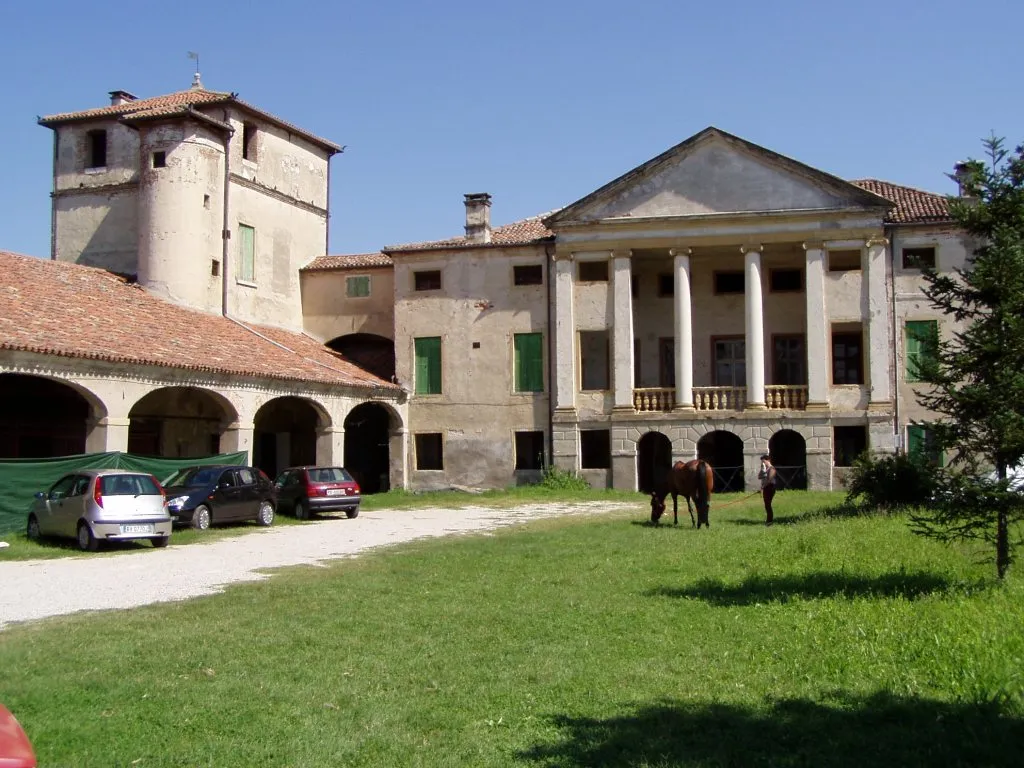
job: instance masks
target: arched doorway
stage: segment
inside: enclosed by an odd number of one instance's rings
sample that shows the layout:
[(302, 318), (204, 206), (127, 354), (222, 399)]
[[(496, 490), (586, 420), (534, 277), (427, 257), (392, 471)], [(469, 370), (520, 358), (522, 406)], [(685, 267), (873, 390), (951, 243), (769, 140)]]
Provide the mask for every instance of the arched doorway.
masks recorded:
[(310, 401), (295, 396), (284, 396), (269, 401), (258, 410), (254, 420), (253, 464), (273, 479), (281, 471), (290, 466), (313, 465), (317, 464), (317, 434), (320, 429), (329, 425), (328, 420)]
[(378, 403), (367, 402), (356, 406), (347, 416), (344, 423), (345, 435), (345, 467), (355, 477), (363, 493), (386, 492), (390, 487), (390, 452), (389, 448), (390, 414), (386, 407)]
[(70, 385), (53, 379), (23, 374), (0, 373), (0, 458), (46, 458), (86, 453), (86, 441), (91, 422), (106, 414), (94, 412), (94, 407), (86, 397)]
[(671, 468), (672, 460), (672, 452), (671, 442), (668, 437), (661, 433), (652, 431), (644, 435), (637, 444), (637, 470), (638, 490), (642, 493), (648, 494), (654, 491), (664, 479)]
[(697, 443), (698, 458), (708, 460), (714, 471), (715, 480), (714, 493), (732, 492), (744, 491), (744, 469), (743, 442), (739, 437), (730, 432), (718, 430), (705, 434)]
[(130, 422), (128, 440), (128, 453), (137, 455), (172, 458), (197, 458), (215, 455), (221, 452), (221, 436), (228, 425), (237, 420), (237, 414), (231, 403), (218, 393), (195, 387), (182, 386), (161, 388), (149, 393), (136, 402), (129, 413)]
[(804, 437), (795, 431), (787, 429), (776, 432), (769, 440), (769, 452), (773, 464), (776, 468), (779, 489), (797, 489), (806, 490), (807, 486), (806, 457), (806, 445)]
[(339, 337), (327, 342), (326, 346), (342, 354), (349, 360), (365, 370), (387, 381), (391, 381), (395, 374), (395, 357), (394, 342), (390, 339), (372, 334), (357, 333)]

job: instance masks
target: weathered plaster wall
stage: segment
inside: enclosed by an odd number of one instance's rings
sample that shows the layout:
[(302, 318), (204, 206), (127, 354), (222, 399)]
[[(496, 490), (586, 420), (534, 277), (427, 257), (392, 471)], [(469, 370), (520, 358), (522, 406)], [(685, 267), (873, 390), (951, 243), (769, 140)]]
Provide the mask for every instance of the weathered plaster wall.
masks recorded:
[[(57, 127), (56, 187), (58, 191), (119, 184), (134, 181), (138, 168), (139, 137), (134, 129), (114, 121), (91, 121), (65, 124)], [(99, 168), (86, 168), (90, 157), (90, 142), (88, 134), (94, 130), (107, 130), (106, 166)]]
[[(394, 270), (390, 267), (322, 271), (301, 272), (299, 276), (304, 327), (307, 333), (321, 341), (326, 342), (341, 336), (358, 333), (372, 334), (394, 340), (395, 310)], [(348, 297), (346, 293), (346, 278), (356, 276), (370, 276), (370, 295), (366, 297)]]

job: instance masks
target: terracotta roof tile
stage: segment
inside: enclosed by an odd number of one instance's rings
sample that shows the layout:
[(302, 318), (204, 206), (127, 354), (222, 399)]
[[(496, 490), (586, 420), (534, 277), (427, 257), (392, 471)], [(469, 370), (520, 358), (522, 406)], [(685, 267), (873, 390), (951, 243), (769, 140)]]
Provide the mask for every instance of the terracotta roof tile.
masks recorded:
[(470, 243), (464, 235), (442, 240), (403, 244), (385, 247), (383, 252), (430, 250), (458, 248), (473, 248), (493, 246), (504, 246), (527, 245), (552, 237), (554, 233), (543, 225), (543, 220), (557, 211), (555, 210), (492, 229), (490, 243)]
[(946, 196), (875, 179), (852, 180), (855, 186), (890, 200), (895, 206), (886, 217), (886, 222), (895, 224), (945, 222), (952, 221)]
[(299, 271), (307, 272), (354, 268), (385, 267), (393, 267), (393, 261), (391, 257), (378, 251), (377, 253), (334, 255), (328, 255), (317, 257)]
[(228, 374), (249, 377), (392, 389), (399, 387), (365, 371), (308, 336), (271, 327), (245, 325), (222, 316), (185, 309), (147, 293), (144, 289), (101, 269), (29, 257), (0, 251), (0, 348), (66, 357)]

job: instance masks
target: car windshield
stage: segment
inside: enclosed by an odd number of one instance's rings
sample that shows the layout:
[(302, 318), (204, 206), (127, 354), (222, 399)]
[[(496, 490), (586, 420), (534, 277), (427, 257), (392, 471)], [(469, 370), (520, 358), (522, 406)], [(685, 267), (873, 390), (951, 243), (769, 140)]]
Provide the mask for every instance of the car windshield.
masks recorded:
[(352, 477), (344, 468), (330, 467), (326, 468), (311, 468), (307, 470), (309, 481), (313, 483), (329, 483), (352, 482)]
[(102, 482), (101, 493), (106, 496), (123, 496), (160, 495), (161, 491), (154, 479), (147, 475), (105, 475), (98, 479)]
[(220, 467), (193, 467), (180, 470), (171, 475), (163, 484), (168, 487), (179, 486), (193, 487), (209, 485), (215, 483), (224, 469)]

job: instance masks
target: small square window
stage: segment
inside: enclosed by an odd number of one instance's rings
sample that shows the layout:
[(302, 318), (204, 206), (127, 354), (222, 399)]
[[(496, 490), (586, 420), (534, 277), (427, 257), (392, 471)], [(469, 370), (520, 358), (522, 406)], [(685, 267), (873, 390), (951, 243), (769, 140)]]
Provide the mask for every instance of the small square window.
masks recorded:
[(205, 209), (210, 209), (211, 203), (211, 196), (208, 194), (204, 194), (203, 199), (203, 204)]
[(415, 434), (416, 466), (417, 470), (443, 470), (443, 442), (441, 433)]
[(743, 294), (745, 290), (745, 274), (741, 271), (734, 272), (714, 272), (714, 292), (717, 294)]
[(514, 285), (518, 286), (543, 285), (543, 270), (542, 265), (518, 265), (513, 267), (514, 279)]
[(834, 426), (833, 431), (833, 457), (834, 465), (838, 467), (845, 467), (852, 466), (856, 458), (867, 449), (867, 430), (865, 426)]
[(670, 273), (658, 274), (658, 297), (670, 297), (674, 296), (674, 275)]
[(346, 294), (348, 298), (366, 297), (370, 296), (370, 277), (366, 275), (362, 276), (350, 276), (346, 278)]
[(797, 292), (801, 291), (803, 287), (802, 278), (802, 271), (799, 269), (772, 269), (770, 272), (770, 290), (773, 292)]
[(515, 470), (543, 470), (545, 453), (544, 444), (544, 431), (524, 431), (515, 433)]
[(904, 269), (916, 269), (929, 268), (934, 269), (936, 265), (936, 256), (934, 247), (915, 247), (913, 248), (904, 248), (902, 252), (902, 265)]
[(437, 290), (441, 289), (441, 270), (429, 270), (431, 271), (414, 272), (414, 291), (420, 291)]
[(580, 430), (581, 464), (581, 469), (610, 469), (611, 463), (610, 430), (602, 430)]
[(578, 268), (578, 278), (580, 282), (608, 282), (609, 276), (608, 261), (584, 261), (579, 263)]
[(215, 259), (211, 261), (211, 276), (216, 277), (220, 275), (220, 262)]
[(152, 153), (152, 168), (162, 168), (166, 167), (166, 153), (163, 151), (157, 151)]
[(828, 251), (828, 270), (832, 272), (855, 271), (861, 270), (861, 251), (858, 249), (842, 250)]

